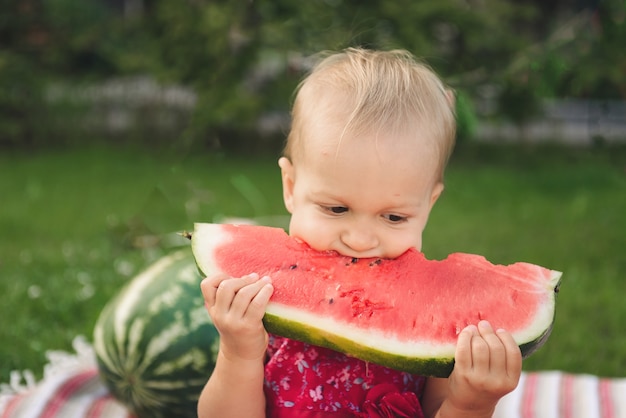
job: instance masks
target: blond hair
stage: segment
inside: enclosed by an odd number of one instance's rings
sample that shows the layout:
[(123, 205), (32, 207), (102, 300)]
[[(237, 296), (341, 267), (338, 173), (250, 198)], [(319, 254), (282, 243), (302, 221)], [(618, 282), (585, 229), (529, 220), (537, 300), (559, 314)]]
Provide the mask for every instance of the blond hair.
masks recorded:
[(328, 54), (314, 66), (311, 72), (298, 86), (292, 110), (292, 126), (285, 145), (284, 155), (292, 160), (297, 157), (303, 141), (307, 102), (315, 99), (314, 94), (321, 92), (340, 92), (349, 98), (350, 106), (348, 119), (343, 128), (343, 135), (347, 132), (356, 133), (373, 128), (389, 130), (418, 129), (422, 132), (426, 131), (431, 138), (440, 160), (440, 177), (453, 148), (456, 126), (455, 122), (453, 96), (433, 71), (426, 65), (418, 61), (408, 52), (403, 50), (377, 51), (358, 48), (350, 48), (341, 52)]

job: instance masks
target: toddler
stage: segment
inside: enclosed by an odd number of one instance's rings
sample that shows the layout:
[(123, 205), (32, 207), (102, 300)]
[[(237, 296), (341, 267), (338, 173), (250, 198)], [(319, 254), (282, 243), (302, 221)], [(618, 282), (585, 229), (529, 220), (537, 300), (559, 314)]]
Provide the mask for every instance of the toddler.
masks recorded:
[[(453, 147), (455, 132), (453, 98), (435, 74), (405, 51), (373, 51), (353, 48), (324, 57), (299, 87), (292, 110), (292, 125), (283, 157), (279, 159), (285, 206), (291, 215), (289, 233), (321, 251), (331, 250), (353, 258), (395, 258), (411, 247), (421, 250), (422, 234), (432, 208), (443, 190), (443, 172)], [(449, 378), (426, 378), (367, 363), (330, 350), (267, 334), (262, 323), (262, 317), (273, 290), (270, 277), (248, 276), (232, 278), (221, 275), (204, 279), (201, 288), (211, 317), (220, 334), (220, 348), (215, 368), (201, 395), (198, 406), (199, 417), (232, 417), (241, 418), (268, 417), (491, 417), (499, 399), (516, 387), (521, 371), (521, 353), (511, 335), (503, 329), (494, 330), (487, 321), (468, 326), (458, 336), (454, 370)]]

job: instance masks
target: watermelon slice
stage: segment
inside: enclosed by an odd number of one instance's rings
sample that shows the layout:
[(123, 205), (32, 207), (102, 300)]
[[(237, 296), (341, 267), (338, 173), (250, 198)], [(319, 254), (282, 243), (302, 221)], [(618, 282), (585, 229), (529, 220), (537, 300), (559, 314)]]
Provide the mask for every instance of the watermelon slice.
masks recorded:
[(338, 255), (334, 252), (319, 252), (286, 234), (282, 229), (259, 226), (197, 223), (192, 236), (192, 248), (197, 265), (205, 276), (221, 273), (236, 277), (252, 273), (271, 276), (275, 290), (266, 311), (264, 322), (268, 332), (336, 350), (363, 360), (416, 374), (445, 377), (451, 372), (458, 333), (469, 324), (476, 324), (483, 319), (489, 320), (494, 327), (508, 329), (526, 357), (546, 342), (553, 324), (555, 308), (555, 297), (562, 273), (527, 263), (517, 263), (507, 266), (490, 264), (483, 256), (455, 253), (440, 261), (426, 259), (418, 250), (410, 250), (396, 259), (357, 259)]

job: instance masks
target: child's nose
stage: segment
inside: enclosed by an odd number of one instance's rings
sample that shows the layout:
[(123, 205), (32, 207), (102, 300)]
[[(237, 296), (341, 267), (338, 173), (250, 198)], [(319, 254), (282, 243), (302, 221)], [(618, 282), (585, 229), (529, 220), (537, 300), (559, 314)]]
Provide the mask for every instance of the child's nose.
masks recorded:
[(367, 229), (351, 228), (345, 231), (344, 231), (341, 237), (343, 243), (353, 251), (362, 253), (373, 249), (378, 246), (378, 240), (375, 234), (371, 231)]

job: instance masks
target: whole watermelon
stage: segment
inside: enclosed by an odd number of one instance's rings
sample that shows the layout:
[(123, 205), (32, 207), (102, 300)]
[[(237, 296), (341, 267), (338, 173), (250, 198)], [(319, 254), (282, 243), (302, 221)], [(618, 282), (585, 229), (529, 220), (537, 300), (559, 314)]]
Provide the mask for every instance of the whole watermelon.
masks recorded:
[(191, 417), (196, 415), (198, 397), (214, 367), (219, 341), (218, 335), (205, 309), (199, 286), (201, 280), (191, 252), (187, 249), (163, 257), (133, 279), (105, 306), (96, 324), (94, 332), (94, 347), (101, 376), (115, 398), (126, 405), (138, 418), (181, 417)]

